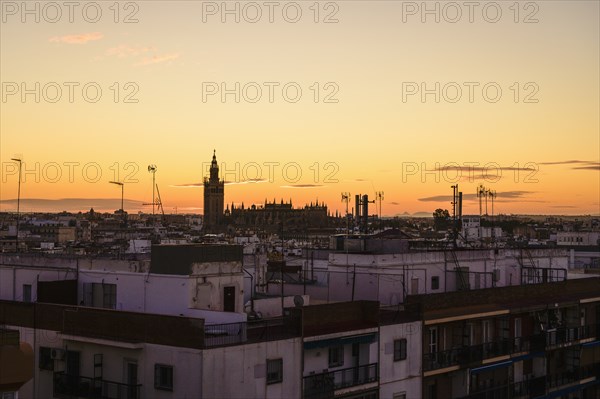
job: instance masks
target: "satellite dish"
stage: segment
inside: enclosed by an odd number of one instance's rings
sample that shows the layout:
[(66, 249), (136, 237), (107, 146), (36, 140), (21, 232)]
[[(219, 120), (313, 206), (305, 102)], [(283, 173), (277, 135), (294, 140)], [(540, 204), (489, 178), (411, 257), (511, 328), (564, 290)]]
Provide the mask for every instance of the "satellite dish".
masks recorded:
[(304, 305), (304, 301), (303, 297), (299, 295), (295, 295), (293, 299), (295, 307), (301, 307)]

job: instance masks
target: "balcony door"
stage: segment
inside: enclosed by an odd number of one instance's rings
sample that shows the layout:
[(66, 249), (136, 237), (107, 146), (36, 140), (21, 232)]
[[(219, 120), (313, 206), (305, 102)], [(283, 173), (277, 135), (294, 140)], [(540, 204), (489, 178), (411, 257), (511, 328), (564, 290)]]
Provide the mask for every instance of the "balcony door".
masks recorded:
[(80, 369), (80, 352), (74, 351), (66, 351), (66, 366), (65, 370), (67, 375), (75, 377), (79, 377)]
[(125, 380), (127, 385), (126, 390), (126, 397), (129, 399), (138, 399), (137, 385), (138, 383), (138, 365), (136, 361), (130, 360), (125, 360)]
[(521, 318), (515, 318), (514, 321), (514, 346), (515, 350), (520, 351), (522, 350), (521, 345), (522, 327), (522, 323)]
[(437, 364), (438, 360), (438, 331), (437, 326), (434, 326), (429, 328), (429, 350), (430, 358), (433, 362)]
[(353, 343), (352, 346), (352, 366), (354, 371), (353, 372), (353, 380), (354, 384), (358, 384), (361, 378), (359, 366), (360, 366), (360, 344), (358, 343)]
[(419, 279), (417, 278), (412, 278), (411, 281), (411, 295), (417, 295), (419, 290)]
[(225, 287), (223, 288), (224, 298), (224, 306), (223, 310), (226, 312), (235, 312), (235, 287)]

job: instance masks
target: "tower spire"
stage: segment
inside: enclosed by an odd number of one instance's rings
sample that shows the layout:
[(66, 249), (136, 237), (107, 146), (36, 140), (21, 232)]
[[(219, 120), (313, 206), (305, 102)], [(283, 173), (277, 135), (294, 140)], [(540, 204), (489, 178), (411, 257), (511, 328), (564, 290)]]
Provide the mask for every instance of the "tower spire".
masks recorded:
[(218, 176), (219, 170), (218, 161), (217, 163), (216, 156), (216, 150), (213, 150), (213, 155), (211, 164), (210, 169), (210, 180), (213, 181), (218, 182), (219, 180)]
[[(222, 225), (225, 206), (224, 205), (224, 181), (219, 179), (219, 167), (216, 158), (216, 149), (213, 149), (213, 154), (212, 161), (210, 165), (210, 173), (209, 178), (204, 180), (204, 221), (205, 231), (218, 231), (219, 227)], [(228, 206), (227, 208), (228, 212), (233, 210), (233, 203), (230, 211)]]

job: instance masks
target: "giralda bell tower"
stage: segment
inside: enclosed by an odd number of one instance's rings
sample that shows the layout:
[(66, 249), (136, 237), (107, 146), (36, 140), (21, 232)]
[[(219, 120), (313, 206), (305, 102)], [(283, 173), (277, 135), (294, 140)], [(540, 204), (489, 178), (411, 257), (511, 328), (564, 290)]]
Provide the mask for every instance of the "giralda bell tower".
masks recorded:
[(218, 231), (223, 221), (224, 207), (224, 181), (219, 179), (219, 169), (216, 157), (216, 149), (213, 154), (210, 170), (210, 178), (204, 178), (204, 207), (203, 211), (204, 215), (203, 224), (204, 231)]

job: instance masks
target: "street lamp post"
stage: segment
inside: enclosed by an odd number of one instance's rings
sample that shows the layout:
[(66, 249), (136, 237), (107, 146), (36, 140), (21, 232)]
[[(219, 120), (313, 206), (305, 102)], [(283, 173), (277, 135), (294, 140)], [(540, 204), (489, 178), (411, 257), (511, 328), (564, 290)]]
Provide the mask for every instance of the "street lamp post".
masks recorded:
[(16, 247), (16, 252), (19, 252), (19, 240), (18, 242), (19, 236), (20, 214), (20, 200), (21, 182), (22, 160), (18, 158), (13, 158), (10, 160), (12, 160), (19, 163), (18, 185), (18, 190), (17, 209), (17, 213), (16, 234), (16, 241), (15, 239)]
[(124, 183), (115, 181), (111, 181), (108, 183), (115, 184), (121, 186), (121, 211), (123, 215), (124, 213), (124, 207), (123, 203), (124, 203), (123, 197), (124, 199)]

